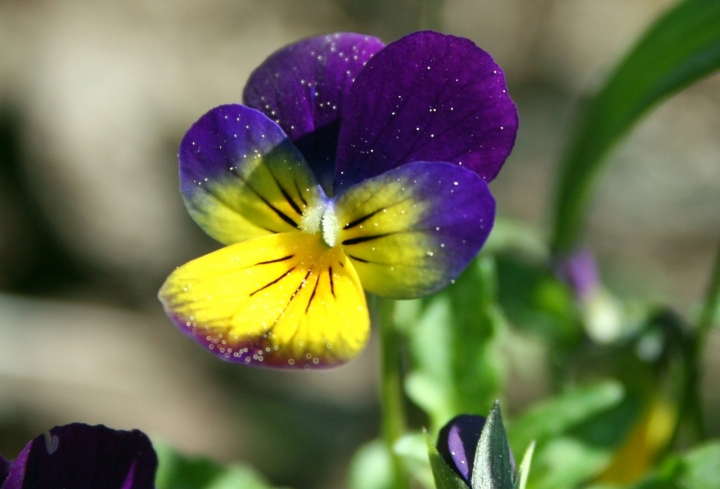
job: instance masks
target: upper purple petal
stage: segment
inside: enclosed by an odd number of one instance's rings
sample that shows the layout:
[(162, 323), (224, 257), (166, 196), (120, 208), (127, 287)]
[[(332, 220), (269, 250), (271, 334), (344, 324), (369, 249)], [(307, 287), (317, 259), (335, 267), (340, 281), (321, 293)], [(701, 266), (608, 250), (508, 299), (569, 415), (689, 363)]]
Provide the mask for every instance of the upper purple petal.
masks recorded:
[(495, 177), (513, 147), (518, 125), (517, 111), (508, 94), (503, 72), (490, 56), (469, 40), (428, 31), (411, 34), (389, 45), (371, 59), (353, 84), (344, 106), (335, 173), (335, 191), (404, 164), (416, 161), (443, 161), (455, 163), (477, 173), (488, 182)]
[(458, 473), (469, 483), (477, 447), (481, 433), (486, 421), (484, 417), (473, 415), (459, 415), (452, 419), (441, 429), (438, 437), (437, 448), (446, 463)]
[(385, 46), (378, 38), (351, 33), (339, 33), (306, 39), (277, 51), (252, 73), (244, 90), (243, 99), (246, 105), (261, 111), (280, 125), (304, 156), (322, 184), (329, 190), (333, 174), (342, 108), (347, 94), (356, 77), (371, 57)]
[(116, 431), (101, 425), (95, 426), (76, 423), (51, 429), (49, 434), (41, 435), (31, 441), (23, 450), (16, 461), (12, 464), (7, 478), (1, 489), (55, 488), (92, 489), (152, 489), (158, 462), (157, 457), (147, 436), (138, 430), (128, 431)]

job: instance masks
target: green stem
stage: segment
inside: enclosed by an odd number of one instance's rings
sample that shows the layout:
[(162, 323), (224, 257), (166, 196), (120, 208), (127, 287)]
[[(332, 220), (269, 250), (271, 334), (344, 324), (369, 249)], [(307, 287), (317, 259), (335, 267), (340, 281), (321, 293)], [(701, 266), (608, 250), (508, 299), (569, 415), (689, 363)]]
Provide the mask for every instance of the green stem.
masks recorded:
[(705, 436), (701, 397), (700, 383), (702, 378), (704, 349), (707, 337), (720, 308), (720, 248), (716, 257), (705, 301), (685, 354), (685, 368), (684, 391), (673, 438), (673, 445), (678, 441), (683, 423), (687, 423), (693, 437), (697, 440), (703, 440)]
[(381, 379), (382, 433), (392, 461), (393, 477), (393, 489), (407, 489), (409, 484), (401, 458), (392, 449), (397, 441), (405, 432), (405, 419), (401, 365), (400, 337), (394, 322), (394, 301), (387, 299), (378, 298), (381, 347)]
[(699, 349), (698, 353), (702, 354), (704, 349), (706, 339), (709, 331), (713, 324), (714, 319), (717, 317), (720, 306), (720, 249), (718, 249), (718, 253), (716, 257), (715, 263), (703, 309), (698, 320), (697, 327), (698, 345)]

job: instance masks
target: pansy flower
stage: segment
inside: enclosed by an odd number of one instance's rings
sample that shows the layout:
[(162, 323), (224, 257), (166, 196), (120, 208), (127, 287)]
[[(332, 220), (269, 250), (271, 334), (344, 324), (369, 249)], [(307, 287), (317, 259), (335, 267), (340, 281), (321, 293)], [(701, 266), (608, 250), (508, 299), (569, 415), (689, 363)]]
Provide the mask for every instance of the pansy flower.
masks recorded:
[(459, 275), (481, 248), (494, 224), (495, 204), (487, 183), (495, 177), (514, 144), (518, 114), (507, 92), (503, 72), (488, 54), (466, 39), (427, 31), (414, 33), (386, 46), (376, 38), (348, 33), (309, 38), (275, 52), (251, 75), (244, 92), (244, 105), (224, 105), (211, 110), (193, 125), (182, 140), (179, 152), (181, 191), (190, 214), (203, 230), (227, 247), (175, 269), (159, 293), (166, 312), (185, 333), (226, 361), (282, 368), (325, 367), (341, 364), (356, 356), (368, 340), (370, 320), (364, 291), (395, 299), (416, 298), (439, 290)]
[(79, 423), (56, 427), (30, 441), (13, 462), (7, 462), (0, 455), (0, 489), (59, 488), (88, 489), (152, 489), (158, 464), (157, 456), (148, 437), (138, 430), (128, 431), (114, 430), (101, 425), (91, 426)]

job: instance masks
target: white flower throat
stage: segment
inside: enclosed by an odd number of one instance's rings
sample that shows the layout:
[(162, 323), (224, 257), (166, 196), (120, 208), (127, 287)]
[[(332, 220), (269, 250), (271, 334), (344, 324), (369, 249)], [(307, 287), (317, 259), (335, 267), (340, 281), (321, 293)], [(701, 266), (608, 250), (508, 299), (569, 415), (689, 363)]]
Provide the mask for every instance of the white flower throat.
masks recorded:
[(334, 209), (333, 201), (328, 201), (321, 205), (314, 207), (309, 207), (303, 215), (300, 225), (300, 229), (307, 233), (316, 234), (321, 233), (324, 241), (328, 246), (333, 247), (337, 244), (338, 234), (339, 234), (338, 221)]

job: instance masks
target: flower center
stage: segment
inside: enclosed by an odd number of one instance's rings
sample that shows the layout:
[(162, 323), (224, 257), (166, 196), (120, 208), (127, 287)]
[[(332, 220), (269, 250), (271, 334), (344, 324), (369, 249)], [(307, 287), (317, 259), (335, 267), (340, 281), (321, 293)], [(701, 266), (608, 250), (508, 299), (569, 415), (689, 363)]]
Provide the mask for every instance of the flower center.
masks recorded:
[(334, 207), (331, 201), (325, 206), (325, 210), (322, 217), (322, 235), (324, 240), (328, 246), (333, 247), (336, 245), (338, 237), (338, 221), (334, 211)]
[(304, 232), (312, 234), (322, 234), (323, 239), (328, 246), (332, 248), (337, 244), (338, 234), (338, 222), (332, 202), (328, 201), (323, 205), (309, 208), (303, 216), (300, 225), (300, 229)]

